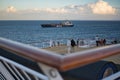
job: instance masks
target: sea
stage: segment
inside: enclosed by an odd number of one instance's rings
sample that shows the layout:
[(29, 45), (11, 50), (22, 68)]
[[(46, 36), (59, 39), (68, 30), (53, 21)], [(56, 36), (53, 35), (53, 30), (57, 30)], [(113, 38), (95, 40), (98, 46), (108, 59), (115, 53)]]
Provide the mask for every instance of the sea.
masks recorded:
[(41, 24), (47, 23), (45, 24), (52, 23), (58, 23), (62, 21), (63, 20), (1, 20), (0, 23), (0, 37), (6, 38), (12, 40), (23, 43), (32, 45), (38, 47), (47, 47), (49, 45), (49, 41), (52, 40), (61, 42), (62, 44), (66, 44), (66, 41), (69, 39), (74, 39), (76, 41), (77, 39), (94, 40), (95, 36), (97, 35), (101, 38), (105, 38), (105, 39), (110, 41), (115, 39), (120, 40), (120, 21), (86, 21), (76, 20), (72, 20), (72, 22), (74, 25), (74, 27), (50, 28), (43, 28), (42, 29)]

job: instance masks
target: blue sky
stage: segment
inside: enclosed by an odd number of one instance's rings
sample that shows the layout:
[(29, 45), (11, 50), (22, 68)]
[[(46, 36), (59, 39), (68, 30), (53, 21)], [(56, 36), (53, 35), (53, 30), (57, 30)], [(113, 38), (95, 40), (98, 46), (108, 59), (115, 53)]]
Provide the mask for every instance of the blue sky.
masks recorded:
[(0, 0), (0, 20), (62, 20), (66, 19), (75, 20), (120, 20), (120, 4), (119, 6), (120, 0)]

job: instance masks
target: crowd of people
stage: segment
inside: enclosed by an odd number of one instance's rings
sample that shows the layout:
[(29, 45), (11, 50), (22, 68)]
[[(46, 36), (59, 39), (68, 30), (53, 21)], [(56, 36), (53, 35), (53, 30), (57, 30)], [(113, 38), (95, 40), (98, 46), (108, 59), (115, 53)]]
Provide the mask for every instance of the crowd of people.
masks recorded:
[[(80, 47), (84, 47), (82, 46), (86, 47), (97, 46), (95, 47), (108, 45), (107, 40), (105, 38), (101, 38), (97, 35), (96, 35), (93, 41), (93, 42), (88, 41), (87, 45), (86, 42), (86, 40), (82, 39), (77, 39), (76, 41), (73, 39), (69, 39), (67, 42), (68, 53), (70, 53), (74, 52), (74, 48), (75, 46)], [(119, 42), (117, 41), (119, 40), (115, 39), (113, 40), (108, 44), (116, 44)], [(91, 41), (92, 41), (92, 40), (91, 39)]]
[(95, 37), (96, 42), (96, 46), (101, 46), (106, 45), (106, 39), (100, 39), (98, 35)]
[[(94, 42), (90, 42), (93, 40), (87, 40), (89, 41), (83, 40), (85, 39), (79, 39), (75, 40), (71, 38), (67, 40), (67, 45), (66, 43), (67, 47), (67, 53), (73, 53), (75, 50), (75, 46), (80, 47), (86, 47), (87, 46), (88, 47), (95, 46), (99, 47), (97, 46), (103, 46), (107, 45), (107, 40), (105, 38), (101, 38), (97, 35), (96, 35), (93, 41)], [(60, 42), (58, 41), (50, 40), (50, 47), (53, 47), (61, 45), (60, 44)], [(111, 42), (111, 44), (115, 44), (119, 42), (115, 39)], [(87, 45), (86, 43), (87, 42)]]

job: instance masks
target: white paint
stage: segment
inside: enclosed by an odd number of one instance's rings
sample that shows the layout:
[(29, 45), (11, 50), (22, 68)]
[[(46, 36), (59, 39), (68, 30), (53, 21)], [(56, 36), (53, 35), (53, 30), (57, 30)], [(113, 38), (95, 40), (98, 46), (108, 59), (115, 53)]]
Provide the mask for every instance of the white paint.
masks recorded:
[(47, 76), (48, 76), (49, 80), (63, 80), (63, 79), (59, 73), (58, 70), (52, 67), (45, 65), (41, 63), (38, 63), (40, 67)]
[(116, 73), (103, 79), (101, 80), (114, 80), (118, 78), (120, 78), (120, 71)]

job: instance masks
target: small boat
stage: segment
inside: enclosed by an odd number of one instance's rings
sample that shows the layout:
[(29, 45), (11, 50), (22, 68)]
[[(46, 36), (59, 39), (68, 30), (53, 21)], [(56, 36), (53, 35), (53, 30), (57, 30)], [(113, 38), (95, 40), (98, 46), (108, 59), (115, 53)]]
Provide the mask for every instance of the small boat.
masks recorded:
[(62, 22), (57, 24), (41, 24), (41, 25), (43, 28), (48, 27), (71, 27), (75, 26), (71, 23), (73, 22), (71, 22), (67, 20), (67, 21)]

